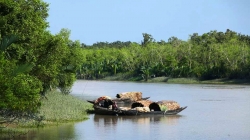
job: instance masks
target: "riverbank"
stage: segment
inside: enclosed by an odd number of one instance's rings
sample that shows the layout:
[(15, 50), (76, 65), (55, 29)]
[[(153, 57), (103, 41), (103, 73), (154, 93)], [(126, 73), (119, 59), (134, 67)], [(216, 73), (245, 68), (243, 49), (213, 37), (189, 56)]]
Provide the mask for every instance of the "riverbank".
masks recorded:
[(14, 135), (19, 135), (24, 133), (28, 130), (32, 128), (42, 127), (47, 126), (57, 125), (63, 123), (71, 122), (75, 122), (84, 120), (89, 118), (88, 117), (87, 110), (91, 110), (92, 109), (92, 105), (87, 102), (77, 98), (71, 95), (63, 95), (62, 93), (55, 91), (53, 91), (46, 94), (47, 99), (45, 98), (42, 99), (41, 106), (37, 115), (43, 118), (43, 120), (39, 122), (34, 120), (28, 120), (15, 122), (11, 124), (6, 127), (3, 125), (2, 127), (5, 127), (0, 129), (0, 133), (2, 136), (5, 135), (8, 137)]
[(148, 81), (149, 82), (165, 82), (173, 84), (173, 83), (180, 84), (250, 84), (250, 80), (246, 79), (221, 79), (205, 80), (200, 80), (193, 78), (173, 78), (159, 77), (155, 77), (157, 78), (153, 78)]
[(223, 78), (219, 79), (205, 80), (200, 80), (196, 78), (177, 78), (163, 77), (159, 77), (149, 78), (148, 81), (143, 80), (138, 78), (128, 78), (125, 76), (121, 74), (117, 74), (116, 76), (109, 76), (102, 79), (100, 80), (109, 81), (130, 81), (147, 82), (154, 82), (163, 83), (161, 82), (172, 84), (244, 84), (249, 85), (250, 83), (250, 79), (229, 79)]

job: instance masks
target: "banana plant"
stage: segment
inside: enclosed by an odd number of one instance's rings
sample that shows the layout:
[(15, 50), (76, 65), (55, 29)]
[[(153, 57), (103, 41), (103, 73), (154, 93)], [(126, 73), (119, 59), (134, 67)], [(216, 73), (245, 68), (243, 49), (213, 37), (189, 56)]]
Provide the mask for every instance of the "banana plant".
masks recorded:
[(10, 58), (10, 56), (8, 52), (7, 53), (7, 48), (10, 47), (11, 44), (17, 41), (18, 37), (14, 35), (9, 35), (11, 36), (4, 36), (1, 41), (0, 44), (1, 42), (0, 47), (0, 49), (1, 53), (5, 53), (6, 56), (9, 60)]

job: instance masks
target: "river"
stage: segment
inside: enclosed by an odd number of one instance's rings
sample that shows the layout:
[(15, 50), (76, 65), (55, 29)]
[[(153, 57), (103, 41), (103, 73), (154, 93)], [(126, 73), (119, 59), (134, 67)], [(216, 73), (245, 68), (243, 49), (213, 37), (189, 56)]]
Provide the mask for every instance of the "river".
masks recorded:
[(156, 101), (163, 100), (172, 100), (176, 101), (182, 106), (188, 106), (188, 108), (174, 116), (134, 116), (130, 117), (126, 116), (106, 116), (90, 114), (88, 120), (72, 124), (67, 124), (54, 127), (44, 128), (39, 129), (33, 133), (29, 133), (25, 139), (43, 140), (54, 140), (58, 139), (63, 140), (112, 140), (123, 139), (158, 140), (169, 139), (173, 140), (200, 139), (213, 140), (217, 139), (234, 140), (243, 140), (250, 139), (250, 85), (239, 85), (187, 84), (146, 83), (107, 81), (92, 81), (78, 80), (74, 85), (72, 89), (72, 95), (85, 100), (87, 99), (92, 100), (100, 96), (107, 95), (114, 98), (117, 93), (128, 91), (141, 91), (144, 97), (150, 97), (150, 100)]

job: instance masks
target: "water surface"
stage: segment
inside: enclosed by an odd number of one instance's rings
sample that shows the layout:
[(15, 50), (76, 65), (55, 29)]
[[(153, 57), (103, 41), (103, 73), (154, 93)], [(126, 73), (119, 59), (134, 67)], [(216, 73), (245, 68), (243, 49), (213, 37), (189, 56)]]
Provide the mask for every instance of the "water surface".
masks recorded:
[(100, 81), (90, 81), (78, 80), (74, 85), (72, 89), (72, 95), (85, 100), (93, 100), (100, 96), (107, 95), (114, 98), (117, 93), (128, 91), (141, 91), (144, 97), (150, 96), (152, 101), (167, 100), (175, 100), (182, 106), (189, 106), (186, 110), (182, 111), (179, 115), (171, 116), (107, 116), (90, 114), (88, 120), (72, 124), (67, 124), (56, 127), (53, 127), (40, 129), (31, 134), (28, 134), (26, 139), (43, 139), (50, 140), (59, 139), (90, 140), (106, 139), (110, 140), (125, 139), (157, 140), (166, 139), (221, 139), (250, 139), (250, 86), (242, 85), (215, 85), (193, 84), (177, 84), (155, 83), (116, 82)]

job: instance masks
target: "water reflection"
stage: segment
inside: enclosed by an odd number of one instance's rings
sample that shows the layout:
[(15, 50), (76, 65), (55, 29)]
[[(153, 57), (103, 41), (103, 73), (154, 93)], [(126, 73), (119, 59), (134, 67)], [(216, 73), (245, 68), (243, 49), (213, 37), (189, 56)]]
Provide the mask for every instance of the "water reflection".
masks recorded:
[(148, 124), (152, 123), (156, 124), (159, 123), (164, 124), (173, 125), (177, 123), (178, 123), (178, 118), (179, 120), (182, 116), (181, 115), (161, 116), (116, 116), (98, 115), (94, 115), (94, 122), (96, 127), (104, 127), (115, 126), (119, 123), (130, 122), (138, 124)]
[[(70, 124), (66, 124), (55, 126), (47, 127), (35, 129), (32, 130), (32, 129), (27, 130), (28, 133), (24, 135), (17, 136), (11, 139), (24, 140), (35, 140), (33, 139), (42, 140), (55, 140), (63, 138), (68, 139), (73, 139), (75, 136), (74, 128), (74, 124), (72, 123), (68, 123)], [(11, 137), (7, 138), (8, 139)], [(1, 140), (1, 136), (0, 138)]]
[(115, 126), (117, 124), (118, 118), (117, 116), (106, 116), (102, 115), (104, 116), (100, 115), (94, 115), (94, 122), (95, 126), (98, 126), (96, 127), (102, 126), (107, 127), (113, 125)]

